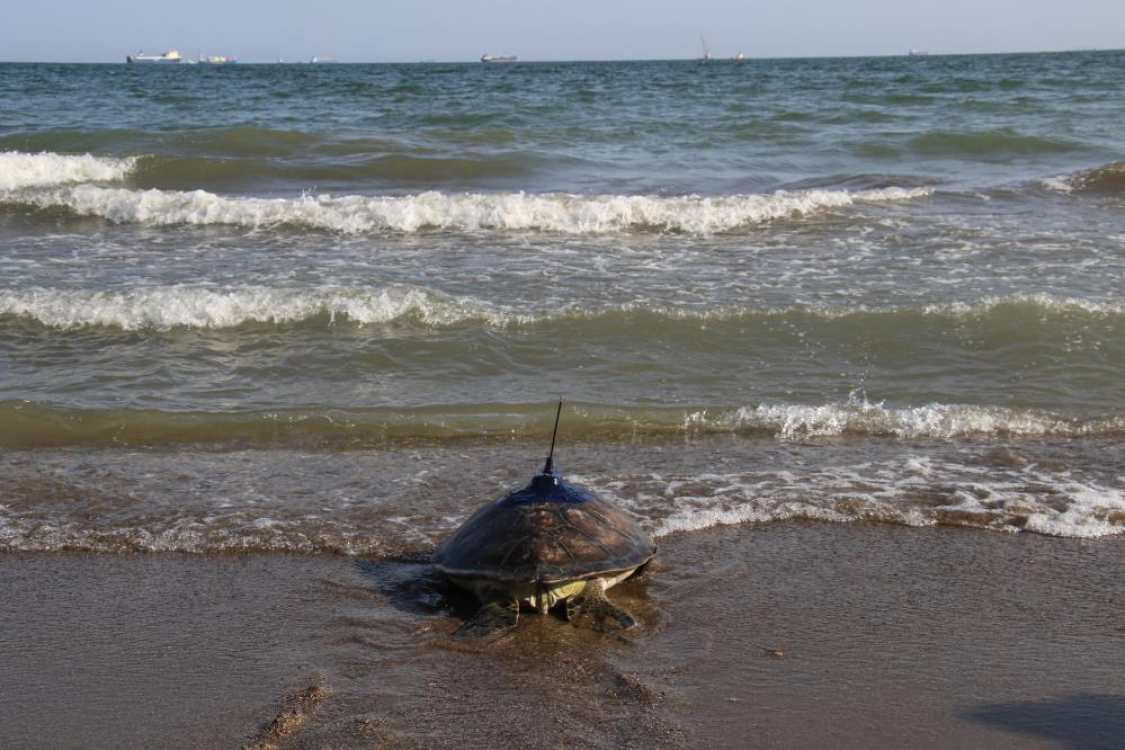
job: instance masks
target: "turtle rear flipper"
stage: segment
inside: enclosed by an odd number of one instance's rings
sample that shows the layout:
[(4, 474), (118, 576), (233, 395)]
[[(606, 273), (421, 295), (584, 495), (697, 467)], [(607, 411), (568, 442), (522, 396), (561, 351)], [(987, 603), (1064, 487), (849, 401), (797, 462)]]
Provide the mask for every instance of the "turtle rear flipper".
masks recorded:
[(604, 581), (592, 580), (587, 583), (582, 592), (568, 600), (566, 607), (568, 619), (573, 625), (599, 632), (623, 631), (635, 627), (637, 623), (634, 617), (626, 610), (616, 605), (606, 597)]
[(501, 599), (497, 598), (486, 601), (482, 607), (454, 633), (455, 637), (461, 639), (478, 639), (494, 637), (515, 627), (518, 623), (519, 605), (515, 599)]

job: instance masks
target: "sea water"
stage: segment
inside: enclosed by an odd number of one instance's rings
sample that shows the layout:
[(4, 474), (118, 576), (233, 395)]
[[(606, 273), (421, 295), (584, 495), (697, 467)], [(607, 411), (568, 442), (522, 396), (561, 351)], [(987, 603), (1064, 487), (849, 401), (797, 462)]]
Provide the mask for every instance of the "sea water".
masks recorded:
[(567, 473), (636, 513), (654, 536), (794, 518), (976, 527), (1066, 536), (1125, 534), (1125, 166), (1125, 52), (750, 61), (193, 67), (0, 64), (0, 550), (334, 551), (353, 554), (428, 549), (478, 506), (534, 473), (549, 441), (554, 398), (566, 397), (557, 461)]

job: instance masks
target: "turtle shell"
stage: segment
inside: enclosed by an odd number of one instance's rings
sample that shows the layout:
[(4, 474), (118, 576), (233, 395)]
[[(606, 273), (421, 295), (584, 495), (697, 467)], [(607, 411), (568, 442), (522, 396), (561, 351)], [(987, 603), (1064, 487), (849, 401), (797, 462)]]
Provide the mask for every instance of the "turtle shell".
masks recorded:
[(633, 518), (583, 487), (563, 482), (556, 472), (538, 474), (527, 487), (513, 491), (480, 509), (434, 552), (431, 561), (439, 571), (450, 576), (522, 583), (556, 583), (627, 571), (642, 565), (652, 558), (657, 549)]

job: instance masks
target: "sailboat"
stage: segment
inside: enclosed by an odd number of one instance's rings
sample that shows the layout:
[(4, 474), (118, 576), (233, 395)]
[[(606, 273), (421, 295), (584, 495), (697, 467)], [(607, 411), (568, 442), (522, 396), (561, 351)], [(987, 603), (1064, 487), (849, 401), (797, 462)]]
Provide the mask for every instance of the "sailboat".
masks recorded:
[(702, 61), (705, 62), (709, 62), (712, 58), (705, 40), (704, 36), (700, 33), (700, 38), (703, 52)]

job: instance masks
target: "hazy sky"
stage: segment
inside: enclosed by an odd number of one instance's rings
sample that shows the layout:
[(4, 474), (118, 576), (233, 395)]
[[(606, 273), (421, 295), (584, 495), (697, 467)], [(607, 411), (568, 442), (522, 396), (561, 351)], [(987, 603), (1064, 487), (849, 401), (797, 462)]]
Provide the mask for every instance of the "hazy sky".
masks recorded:
[(751, 57), (900, 54), (913, 47), (936, 53), (1023, 51), (1125, 47), (1125, 0), (945, 0), (925, 4), (899, 0), (806, 0), (799, 2), (744, 0), (427, 0), (388, 2), (377, 0), (304, 0), (300, 2), (253, 0), (41, 0), (34, 2), (14, 0), (6, 4), (0, 29), (0, 60), (115, 62), (134, 51), (158, 52), (173, 46), (192, 58), (199, 53), (234, 55), (245, 61), (303, 60), (315, 54), (336, 56), (341, 62), (443, 60), (475, 60), (484, 52), (507, 52), (526, 60), (682, 58), (699, 56), (701, 32), (715, 57), (728, 57), (740, 51)]

